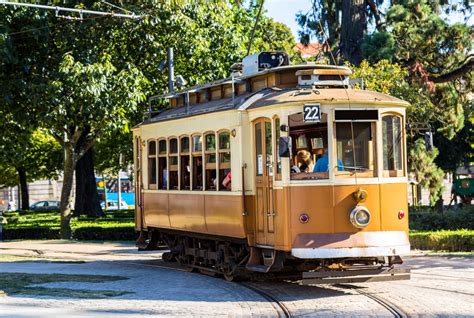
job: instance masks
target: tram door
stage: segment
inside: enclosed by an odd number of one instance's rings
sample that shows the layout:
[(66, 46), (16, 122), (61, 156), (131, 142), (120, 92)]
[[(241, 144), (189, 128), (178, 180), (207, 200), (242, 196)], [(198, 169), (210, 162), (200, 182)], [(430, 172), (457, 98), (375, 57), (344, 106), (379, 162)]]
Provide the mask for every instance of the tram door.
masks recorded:
[(135, 210), (139, 213), (135, 213), (136, 223), (137, 224), (143, 225), (143, 221), (142, 217), (143, 215), (142, 210), (143, 212), (142, 195), (142, 184), (141, 180), (142, 180), (141, 146), (141, 138), (137, 137), (135, 140), (135, 148), (136, 146), (135, 155), (136, 155), (135, 160), (135, 168), (136, 173), (135, 178), (135, 202), (136, 206)]
[(272, 127), (270, 119), (260, 119), (254, 122), (255, 139), (256, 169), (256, 208), (257, 212), (256, 219), (256, 240), (257, 244), (272, 246), (274, 245), (274, 217), (273, 178), (273, 173), (272, 158), (273, 154), (272, 131)]

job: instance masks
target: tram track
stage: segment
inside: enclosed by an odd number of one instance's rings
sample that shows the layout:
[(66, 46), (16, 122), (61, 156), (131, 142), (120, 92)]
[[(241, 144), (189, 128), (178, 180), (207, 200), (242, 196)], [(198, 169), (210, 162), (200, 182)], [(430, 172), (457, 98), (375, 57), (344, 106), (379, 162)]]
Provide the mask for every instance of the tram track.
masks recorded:
[(349, 289), (354, 291), (359, 294), (369, 298), (376, 302), (389, 311), (394, 317), (401, 318), (405, 318), (409, 316), (401, 309), (401, 308), (389, 301), (373, 293), (362, 290), (361, 290), (360, 286), (345, 284), (338, 284), (334, 286), (344, 289)]
[(264, 298), (270, 303), (271, 303), (273, 307), (276, 311), (278, 315), (278, 317), (284, 317), (288, 318), (293, 317), (291, 314), (290, 310), (284, 305), (284, 303), (275, 298), (275, 297), (262, 289), (259, 288), (246, 282), (238, 282), (235, 284), (237, 284), (246, 288), (256, 293)]

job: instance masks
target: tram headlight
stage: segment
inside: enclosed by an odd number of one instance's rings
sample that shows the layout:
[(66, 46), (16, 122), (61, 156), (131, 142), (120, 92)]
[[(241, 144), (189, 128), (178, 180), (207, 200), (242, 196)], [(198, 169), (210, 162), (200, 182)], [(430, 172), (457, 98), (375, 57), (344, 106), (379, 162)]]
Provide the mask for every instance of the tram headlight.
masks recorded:
[(367, 207), (359, 205), (360, 206), (356, 206), (351, 210), (350, 215), (350, 222), (356, 227), (361, 229), (366, 227), (370, 222), (371, 218), (371, 216), (370, 212)]

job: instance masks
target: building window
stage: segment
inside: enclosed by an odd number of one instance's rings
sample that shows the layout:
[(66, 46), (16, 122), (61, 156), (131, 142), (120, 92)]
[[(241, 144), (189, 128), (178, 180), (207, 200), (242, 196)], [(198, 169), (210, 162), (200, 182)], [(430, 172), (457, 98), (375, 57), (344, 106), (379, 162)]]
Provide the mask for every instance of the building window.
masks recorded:
[(204, 154), (205, 162), (205, 190), (209, 191), (213, 191), (217, 190), (217, 173), (216, 168), (217, 170), (216, 163), (216, 138), (215, 133), (209, 133), (205, 135), (205, 150)]
[(402, 134), (401, 117), (399, 116), (390, 115), (382, 117), (382, 125), (383, 147), (383, 164), (384, 176), (388, 176), (392, 177), (399, 176), (403, 176), (402, 151)]
[(351, 176), (355, 173), (361, 177), (372, 177), (376, 176), (375, 126), (375, 122), (336, 122), (337, 162), (335, 172), (337, 176)]
[(177, 190), (178, 188), (178, 172), (179, 168), (178, 161), (178, 142), (177, 138), (173, 138), (169, 140), (169, 160), (169, 190)]
[(165, 190), (168, 188), (167, 181), (168, 183), (167, 155), (167, 149), (166, 140), (163, 139), (158, 142), (158, 189)]
[(185, 190), (190, 190), (191, 184), (190, 175), (191, 177), (190, 156), (190, 148), (189, 137), (181, 137), (180, 142), (180, 176), (181, 180), (180, 181), (180, 189)]
[(219, 171), (218, 186), (220, 191), (231, 191), (231, 182), (232, 178), (231, 171), (231, 164), (230, 141), (230, 133), (228, 131), (219, 133), (218, 151), (219, 159)]
[(192, 143), (191, 147), (192, 151), (192, 190), (203, 190), (203, 164), (202, 141), (202, 135), (193, 135), (192, 138)]
[(148, 144), (148, 177), (149, 189), (156, 189), (157, 187), (157, 168), (156, 147), (156, 141), (149, 141)]

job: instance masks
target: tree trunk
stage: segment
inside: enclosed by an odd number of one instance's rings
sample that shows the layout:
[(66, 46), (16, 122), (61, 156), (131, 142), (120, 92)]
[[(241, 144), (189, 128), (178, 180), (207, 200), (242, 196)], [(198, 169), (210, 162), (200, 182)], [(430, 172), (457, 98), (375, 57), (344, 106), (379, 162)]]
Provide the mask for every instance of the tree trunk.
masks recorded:
[(362, 45), (364, 33), (367, 28), (366, 11), (366, 0), (343, 0), (342, 5), (341, 34), (340, 44), (341, 52), (345, 59), (357, 66), (362, 62)]
[(73, 183), (75, 155), (73, 147), (70, 143), (65, 143), (65, 149), (63, 185), (62, 187), (61, 194), (60, 210), (61, 224), (60, 235), (61, 239), (71, 239), (71, 232), (70, 221), (72, 216), (71, 205), (71, 192)]
[(22, 211), (30, 209), (29, 208), (29, 194), (27, 180), (26, 173), (25, 169), (21, 167), (17, 167), (17, 171), (19, 176), (20, 187), (21, 197), (21, 209)]
[(93, 153), (92, 147), (78, 161), (75, 168), (76, 182), (76, 191), (74, 211), (74, 216), (84, 215), (84, 214), (90, 217), (99, 217), (105, 215), (100, 207), (99, 196), (97, 189), (94, 170)]

